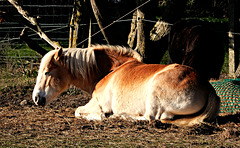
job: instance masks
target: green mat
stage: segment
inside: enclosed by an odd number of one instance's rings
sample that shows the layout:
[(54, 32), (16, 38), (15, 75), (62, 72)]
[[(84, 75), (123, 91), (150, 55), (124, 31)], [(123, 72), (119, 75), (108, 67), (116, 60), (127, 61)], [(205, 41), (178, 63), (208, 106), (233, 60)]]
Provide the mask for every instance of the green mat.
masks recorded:
[(216, 91), (217, 94), (221, 99), (220, 113), (230, 113), (239, 112), (240, 110), (240, 78), (236, 78), (238, 79), (226, 79), (218, 81), (211, 82), (212, 85)]

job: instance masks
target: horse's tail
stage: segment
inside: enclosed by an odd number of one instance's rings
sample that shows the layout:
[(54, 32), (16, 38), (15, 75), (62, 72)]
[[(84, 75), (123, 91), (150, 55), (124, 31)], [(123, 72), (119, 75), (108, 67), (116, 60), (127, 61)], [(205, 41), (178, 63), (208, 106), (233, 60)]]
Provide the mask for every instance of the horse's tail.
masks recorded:
[(213, 88), (212, 88), (209, 93), (207, 101), (204, 107), (198, 112), (194, 114), (190, 115), (182, 115), (176, 116), (175, 120), (173, 120), (169, 122), (168, 121), (164, 123), (171, 123), (180, 126), (191, 126), (196, 124), (200, 124), (206, 122), (210, 122), (214, 120), (217, 116), (219, 111), (220, 105), (220, 99), (216, 94), (216, 93)]

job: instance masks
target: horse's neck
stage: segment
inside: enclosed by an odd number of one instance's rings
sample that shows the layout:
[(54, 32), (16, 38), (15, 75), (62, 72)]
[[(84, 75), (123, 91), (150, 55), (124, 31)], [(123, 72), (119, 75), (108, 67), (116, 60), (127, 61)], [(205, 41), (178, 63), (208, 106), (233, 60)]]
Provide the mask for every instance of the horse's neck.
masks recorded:
[(90, 95), (93, 91), (95, 86), (99, 80), (99, 76), (95, 74), (97, 73), (96, 72), (92, 72), (90, 73), (91, 77), (89, 77), (86, 79), (78, 77), (79, 78), (74, 77), (72, 80), (72, 85), (73, 85), (89, 93)]
[(107, 74), (116, 69), (123, 64), (128, 62), (130, 61), (137, 60), (134, 58), (130, 57), (122, 55), (123, 56), (116, 54), (113, 53), (109, 54), (108, 53), (101, 51), (95, 51), (96, 59), (98, 67), (99, 70), (102, 75), (103, 76), (107, 75)]
[(74, 85), (86, 91), (91, 94), (95, 87), (95, 86), (98, 82), (112, 71), (116, 69), (123, 64), (130, 61), (137, 60), (135, 59), (130, 57), (126, 57), (122, 56), (121, 57), (113, 55), (110, 56), (103, 51), (95, 51), (95, 56), (97, 64), (97, 70), (94, 70), (90, 71), (90, 74), (88, 74), (89, 77), (81, 82), (74, 80), (75, 84)]

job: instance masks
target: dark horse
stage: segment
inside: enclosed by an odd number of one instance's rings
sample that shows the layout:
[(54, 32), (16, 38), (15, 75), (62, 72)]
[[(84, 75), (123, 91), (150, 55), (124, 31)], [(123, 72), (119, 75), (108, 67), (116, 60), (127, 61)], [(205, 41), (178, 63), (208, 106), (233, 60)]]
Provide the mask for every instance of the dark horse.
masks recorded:
[(172, 26), (170, 34), (169, 47), (169, 59), (170, 63), (177, 63), (190, 66), (191, 67), (198, 71), (199, 74), (208, 79), (213, 78), (218, 80), (224, 60), (224, 49), (222, 41), (218, 34), (214, 31), (206, 24), (200, 21), (194, 20), (184, 20), (179, 22), (178, 22)]

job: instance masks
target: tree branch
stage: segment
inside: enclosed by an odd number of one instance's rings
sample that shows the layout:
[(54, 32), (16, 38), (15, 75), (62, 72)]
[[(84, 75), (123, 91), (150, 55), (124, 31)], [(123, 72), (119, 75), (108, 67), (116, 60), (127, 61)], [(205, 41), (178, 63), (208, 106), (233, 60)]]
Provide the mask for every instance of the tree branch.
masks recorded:
[(93, 11), (98, 24), (100, 29), (101, 29), (101, 31), (104, 37), (107, 42), (108, 45), (109, 43), (109, 41), (106, 35), (104, 30), (103, 29), (102, 23), (101, 19), (102, 17), (98, 8), (96, 4), (96, 1), (94, 0), (90, 0), (92, 8)]
[[(41, 29), (40, 26), (39, 26), (36, 18), (30, 16), (28, 12), (22, 8), (22, 6), (15, 0), (8, 0), (17, 10), (24, 18), (30, 22), (30, 24), (25, 21), (24, 22), (20, 21), (20, 23), (21, 23), (27, 27), (28, 27), (39, 35), (41, 39), (43, 39), (45, 41), (54, 49), (60, 48), (61, 46), (55, 42), (54, 42), (50, 39), (48, 37)], [(19, 20), (18, 18), (17, 20)]]
[(41, 55), (44, 56), (48, 51), (44, 49), (40, 46), (34, 41), (28, 37), (28, 34), (26, 28), (24, 28), (21, 33), (20, 35), (20, 39), (24, 41), (25, 41), (25, 42), (30, 49), (31, 47), (31, 49), (36, 51), (37, 52)]

